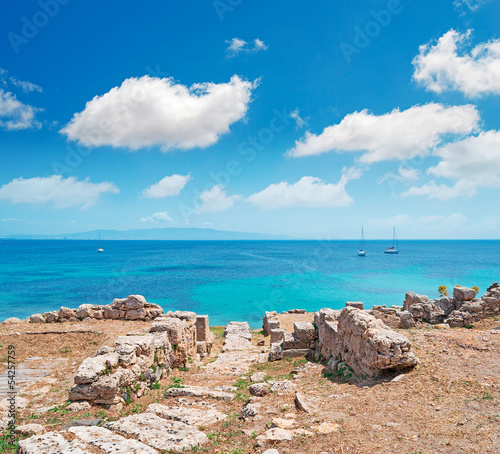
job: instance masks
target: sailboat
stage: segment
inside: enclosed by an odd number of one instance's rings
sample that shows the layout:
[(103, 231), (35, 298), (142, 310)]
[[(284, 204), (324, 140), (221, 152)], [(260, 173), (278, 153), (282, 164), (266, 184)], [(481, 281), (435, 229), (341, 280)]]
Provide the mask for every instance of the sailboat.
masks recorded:
[(101, 233), (99, 230), (99, 247), (97, 251), (99, 252), (97, 253), (101, 253), (104, 252), (103, 248), (101, 246)]
[(384, 252), (387, 254), (399, 254), (399, 248), (398, 239), (397, 241), (395, 226), (393, 229), (393, 243), (392, 247), (387, 248)]
[(366, 256), (364, 237), (364, 233), (363, 228), (362, 226), (361, 239), (361, 247), (358, 251), (357, 255), (360, 256)]

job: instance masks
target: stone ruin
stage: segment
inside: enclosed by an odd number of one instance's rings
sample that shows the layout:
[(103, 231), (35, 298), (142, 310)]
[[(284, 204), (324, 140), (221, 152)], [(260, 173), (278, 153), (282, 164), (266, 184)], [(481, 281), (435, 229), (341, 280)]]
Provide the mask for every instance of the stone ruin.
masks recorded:
[(164, 311), (159, 305), (147, 302), (145, 298), (141, 295), (131, 295), (127, 298), (119, 299), (114, 299), (113, 303), (108, 305), (100, 305), (84, 304), (80, 305), (78, 309), (73, 309), (61, 307), (59, 311), (53, 311), (42, 314), (34, 314), (28, 319), (29, 323), (42, 323), (73, 322), (108, 319), (115, 320), (137, 320), (148, 321), (153, 320), (162, 315)]
[(418, 360), (411, 350), (411, 342), (403, 335), (396, 332), (382, 322), (363, 310), (350, 306), (340, 310), (322, 309), (315, 314), (315, 324), (318, 332), (317, 357), (328, 360), (327, 370), (333, 371), (350, 367), (356, 375), (379, 376), (382, 372), (409, 368), (419, 364)]
[(462, 327), (500, 313), (500, 288), (498, 282), (494, 282), (480, 299), (476, 298), (476, 290), (465, 287), (454, 287), (453, 292), (453, 297), (444, 297), (432, 300), (425, 296), (410, 292), (406, 294), (403, 306), (393, 306), (389, 308), (385, 306), (375, 306), (368, 312), (388, 325), (394, 328), (409, 328), (423, 323), (433, 325), (445, 324), (451, 327)]
[(168, 313), (154, 321), (148, 334), (135, 334), (117, 337), (113, 347), (104, 346), (92, 357), (84, 360), (77, 370), (74, 380), (76, 385), (69, 391), (69, 401), (85, 401), (108, 406), (134, 401), (148, 392), (161, 377), (175, 367), (184, 366), (191, 359), (196, 359), (197, 355), (204, 356), (210, 353), (214, 337), (208, 328), (208, 316), (199, 316), (193, 312), (176, 311)]

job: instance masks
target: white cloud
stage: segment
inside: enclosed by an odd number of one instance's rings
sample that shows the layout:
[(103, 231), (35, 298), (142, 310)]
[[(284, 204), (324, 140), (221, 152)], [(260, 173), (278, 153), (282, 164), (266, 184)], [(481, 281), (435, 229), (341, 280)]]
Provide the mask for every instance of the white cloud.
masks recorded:
[(248, 197), (246, 201), (263, 209), (277, 209), (293, 207), (344, 207), (350, 205), (353, 201), (352, 197), (346, 192), (345, 187), (348, 181), (360, 177), (360, 171), (349, 170), (344, 173), (340, 181), (336, 184), (327, 183), (318, 178), (310, 176), (304, 176), (298, 182), (291, 184), (287, 182), (281, 182), (276, 184), (272, 184), (265, 189)]
[(173, 174), (175, 175), (168, 176), (164, 178), (157, 183), (152, 185), (146, 189), (142, 192), (142, 196), (146, 198), (162, 198), (170, 196), (174, 196), (179, 195), (180, 192), (191, 179), (191, 175), (183, 175)]
[(491, 93), (500, 94), (500, 39), (478, 44), (468, 52), (466, 48), (470, 40), (471, 30), (462, 34), (452, 29), (442, 36), (435, 45), (429, 44), (420, 46), (418, 55), (413, 62), (415, 69), (413, 79), (427, 88), (426, 89), (436, 93), (440, 93), (446, 90), (458, 90), (471, 97)]
[(8, 71), (0, 67), (0, 83), (4, 85), (10, 84), (16, 87), (21, 89), (25, 93), (29, 93), (35, 91), (42, 92), (42, 87), (35, 84), (27, 81), (19, 80), (13, 77), (7, 77)]
[(42, 92), (42, 88), (39, 86), (35, 84), (28, 81), (26, 81), (18, 80), (12, 77), (9, 78), (10, 82), (15, 86), (21, 88), (22, 92), (29, 93), (34, 91), (41, 92)]
[(500, 131), (495, 131), (482, 132), (477, 136), (472, 136), (457, 142), (450, 143), (436, 150), (434, 155), (440, 157), (441, 161), (435, 166), (428, 169), (427, 173), (434, 176), (455, 180), (455, 184), (451, 186), (444, 184), (439, 185), (432, 181), (420, 187), (412, 187), (401, 195), (402, 197), (417, 196), (425, 196), (442, 200), (448, 200), (459, 197), (469, 198), (477, 193), (478, 188), (488, 188), (500, 187)]
[(173, 78), (144, 77), (126, 79), (120, 87), (115, 87), (102, 96), (97, 96), (87, 103), (83, 111), (74, 115), (72, 120), (60, 131), (71, 139), (87, 146), (99, 146), (126, 147), (134, 151), (143, 147), (160, 146), (164, 152), (173, 148), (186, 149), (197, 147), (206, 147), (217, 142), (222, 134), (228, 133), (231, 125), (245, 117), (251, 98), (252, 90), (257, 86), (257, 82), (252, 83), (233, 76), (228, 84), (203, 83), (195, 84), (190, 87), (174, 83)]
[(82, 208), (86, 208), (96, 204), (99, 199), (103, 194), (110, 193), (117, 194), (120, 190), (112, 183), (107, 182), (99, 183), (92, 183), (87, 179), (80, 181), (74, 177), (70, 177), (65, 179), (59, 175), (54, 175), (50, 177), (38, 177), (26, 179), (20, 177), (0, 187), (0, 201), (6, 201), (14, 204), (23, 203), (40, 205), (50, 203), (56, 208), (67, 208), (77, 206)]
[(39, 129), (42, 124), (35, 119), (36, 112), (43, 110), (27, 104), (25, 104), (18, 100), (15, 94), (4, 90), (0, 88), (0, 127), (7, 130), (18, 130), (34, 128)]
[(477, 193), (477, 190), (475, 186), (465, 180), (461, 180), (457, 182), (452, 187), (445, 184), (438, 184), (433, 180), (419, 187), (412, 187), (401, 194), (402, 198), (417, 196), (426, 196), (430, 199), (437, 199), (443, 201), (447, 201), (459, 197), (469, 198)]
[(490, 0), (455, 0), (454, 5), (458, 11), (464, 12), (465, 8), (467, 8), (471, 11), (473, 12), (477, 11), (480, 7), (489, 1)]
[(299, 128), (304, 127), (302, 126), (307, 126), (307, 122), (305, 119), (301, 118), (300, 113), (298, 108), (295, 109), (295, 110), (291, 112), (289, 116), (293, 119), (294, 119), (296, 123), (296, 127)]
[(230, 58), (234, 57), (241, 53), (253, 53), (264, 50), (268, 50), (268, 46), (261, 40), (257, 38), (251, 43), (246, 42), (246, 41), (239, 38), (234, 38), (230, 40), (226, 40), (226, 44), (229, 46), (226, 49), (227, 57)]
[(420, 174), (420, 170), (415, 168), (409, 168), (401, 167), (397, 170), (400, 176), (403, 180), (414, 180), (418, 179)]
[(204, 191), (200, 196), (201, 205), (196, 208), (196, 212), (199, 214), (209, 212), (217, 212), (226, 210), (234, 206), (235, 202), (241, 199), (241, 196), (239, 195), (228, 196), (225, 191), (221, 185), (215, 185), (209, 190)]
[(477, 128), (480, 118), (476, 106), (470, 105), (447, 107), (440, 104), (431, 103), (424, 105), (414, 106), (404, 111), (396, 109), (389, 113), (379, 116), (371, 114), (367, 109), (347, 115), (339, 124), (325, 128), (321, 134), (317, 135), (307, 132), (303, 139), (295, 142), (295, 147), (287, 153), (294, 157), (316, 155), (331, 151), (342, 152), (346, 151), (351, 152), (366, 151), (359, 157), (359, 161), (367, 164), (389, 160), (403, 160), (426, 154), (441, 141), (444, 135), (469, 133)]
[(164, 211), (162, 212), (157, 212), (150, 216), (141, 218), (141, 221), (144, 222), (154, 223), (159, 222), (171, 222), (175, 221), (168, 215), (168, 212)]

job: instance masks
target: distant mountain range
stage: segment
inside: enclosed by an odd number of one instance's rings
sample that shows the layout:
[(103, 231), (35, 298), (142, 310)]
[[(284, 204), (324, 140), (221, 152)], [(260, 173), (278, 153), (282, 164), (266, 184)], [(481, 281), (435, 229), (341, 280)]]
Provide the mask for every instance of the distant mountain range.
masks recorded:
[[(213, 229), (191, 228), (158, 228), (154, 229), (139, 229), (122, 231), (116, 230), (100, 230), (101, 240), (281, 240), (292, 239), (283, 235), (278, 235), (251, 233), (244, 232), (222, 231)], [(68, 234), (46, 235), (8, 235), (2, 237), (5, 239), (48, 239), (71, 240), (98, 240), (99, 236), (99, 230), (85, 232)]]

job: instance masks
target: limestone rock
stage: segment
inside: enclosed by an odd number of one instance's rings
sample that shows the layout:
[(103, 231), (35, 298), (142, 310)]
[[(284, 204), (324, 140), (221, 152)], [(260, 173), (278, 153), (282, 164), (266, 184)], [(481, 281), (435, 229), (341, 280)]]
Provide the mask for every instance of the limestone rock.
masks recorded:
[(407, 312), (411, 306), (415, 304), (422, 304), (427, 303), (429, 302), (429, 298), (427, 296), (419, 295), (413, 292), (407, 292), (405, 298), (403, 308)]
[(169, 339), (172, 344), (177, 345), (181, 343), (182, 341), (184, 325), (183, 321), (181, 319), (170, 317), (160, 317), (154, 321), (151, 327), (150, 332), (167, 332)]
[(275, 343), (279, 343), (283, 341), (285, 335), (285, 331), (282, 329), (271, 329), (270, 331), (270, 335), (271, 337), (270, 342), (271, 344)]
[(352, 307), (363, 310), (364, 308), (363, 302), (346, 302), (346, 307)]
[(270, 389), (271, 392), (278, 393), (290, 393), (295, 391), (296, 389), (296, 385), (292, 382), (288, 380), (284, 380), (286, 381), (276, 382), (272, 382)]
[(88, 445), (99, 448), (107, 454), (157, 454), (157, 451), (143, 443), (132, 439), (128, 439), (116, 434), (105, 428), (93, 426), (95, 427), (78, 427), (70, 428), (69, 432), (75, 435), (77, 439), (89, 444)]
[(193, 427), (177, 421), (168, 421), (151, 413), (144, 413), (126, 417), (116, 421), (105, 424), (104, 428), (114, 431), (119, 432), (128, 437), (134, 437), (146, 444), (158, 450), (173, 450), (177, 452), (195, 447), (208, 441), (207, 437), (204, 433)]
[(283, 353), (282, 344), (280, 343), (272, 343), (271, 346), (269, 356), (269, 361), (274, 361), (281, 360), (283, 357)]
[(266, 311), (265, 314), (263, 321), (263, 330), (265, 335), (269, 335), (272, 329), (279, 329), (279, 319), (276, 311), (272, 311), (270, 312)]
[(296, 349), (291, 349), (283, 350), (282, 354), (282, 358), (297, 358), (304, 357), (309, 353), (309, 349), (307, 348), (294, 348)]
[(255, 383), (251, 385), (248, 388), (249, 393), (253, 396), (261, 397), (267, 395), (269, 392), (269, 388), (267, 384), (265, 383)]
[(85, 359), (79, 367), (76, 373), (74, 380), (76, 384), (82, 384), (91, 383), (95, 381), (100, 374), (114, 367), (118, 364), (119, 357), (117, 353), (110, 353), (107, 354)]
[(42, 435), (36, 435), (24, 440), (19, 441), (16, 454), (62, 454), (60, 453), (69, 454), (87, 454), (87, 452), (81, 449), (82, 443), (76, 440), (66, 441), (61, 434), (52, 432)]
[(260, 404), (258, 403), (249, 403), (244, 406), (243, 407), (241, 413), (241, 417), (245, 420), (255, 416), (259, 413), (260, 408)]
[(33, 314), (29, 319), (29, 323), (45, 323), (45, 319), (43, 315), (41, 314)]
[(76, 412), (89, 410), (91, 407), (90, 403), (86, 401), (81, 401), (79, 402), (74, 402), (67, 406), (66, 409), (67, 410), (71, 412)]
[(294, 433), (288, 430), (279, 428), (273, 428), (269, 429), (262, 434), (256, 437), (257, 445), (261, 447), (268, 445), (285, 441), (290, 441), (293, 439)]
[(44, 426), (40, 424), (30, 423), (31, 424), (27, 424), (15, 427), (14, 433), (16, 434), (25, 435), (29, 436), (42, 434), (44, 431)]
[(18, 318), (14, 317), (13, 317), (9, 317), (11, 318), (8, 318), (2, 322), (0, 323), (5, 324), (14, 324), (23, 322)]
[(304, 394), (297, 392), (295, 395), (295, 404), (297, 409), (305, 412), (306, 413), (312, 413), (313, 411), (314, 406), (313, 402), (304, 395)]
[(165, 397), (199, 397), (204, 398), (208, 397), (216, 400), (220, 400), (228, 402), (233, 400), (235, 398), (235, 394), (227, 392), (215, 390), (214, 389), (205, 387), (184, 385), (182, 388), (170, 388), (165, 391)]
[(225, 414), (215, 409), (211, 408), (201, 410), (201, 409), (185, 407), (171, 407), (156, 403), (148, 406), (146, 412), (155, 414), (164, 419), (182, 422), (189, 425), (197, 427), (202, 426), (207, 426), (223, 420), (227, 417)]
[(250, 378), (251, 382), (255, 383), (259, 383), (264, 381), (267, 376), (268, 375), (264, 372), (255, 372)]
[(473, 289), (465, 287), (454, 287), (453, 292), (453, 296), (456, 300), (461, 301), (471, 301), (475, 299), (476, 295), (476, 293)]

